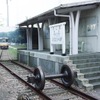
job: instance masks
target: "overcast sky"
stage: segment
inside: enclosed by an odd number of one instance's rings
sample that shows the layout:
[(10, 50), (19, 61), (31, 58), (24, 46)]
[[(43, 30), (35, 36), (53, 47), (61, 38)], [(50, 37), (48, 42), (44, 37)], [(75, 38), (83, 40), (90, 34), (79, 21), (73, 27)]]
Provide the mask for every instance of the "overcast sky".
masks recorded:
[[(8, 0), (9, 2), (9, 22), (10, 26), (13, 26), (27, 19), (28, 18), (30, 18), (37, 15), (42, 13), (48, 10), (60, 5), (61, 4), (65, 4), (73, 2), (87, 1), (85, 0)], [(7, 15), (6, 11), (7, 7), (6, 9), (6, 0), (0, 0), (0, 16), (2, 19), (2, 21), (3, 19), (6, 26), (6, 18), (7, 20), (6, 13)]]

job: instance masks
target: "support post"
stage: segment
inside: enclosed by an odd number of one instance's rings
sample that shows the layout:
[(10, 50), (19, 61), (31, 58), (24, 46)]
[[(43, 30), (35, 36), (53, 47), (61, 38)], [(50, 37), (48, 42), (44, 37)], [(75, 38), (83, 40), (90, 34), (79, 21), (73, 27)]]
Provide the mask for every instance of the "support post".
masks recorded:
[[(37, 23), (37, 26), (38, 26), (38, 50), (43, 50), (43, 31), (42, 31), (42, 28), (41, 29), (39, 23)], [(43, 25), (43, 24), (42, 24)], [(43, 26), (42, 26), (43, 27)]]
[[(68, 45), (70, 45), (69, 50), (69, 54), (72, 55), (72, 22), (71, 17), (70, 17), (69, 16), (69, 21), (70, 27), (69, 25), (70, 29), (69, 36), (70, 40), (70, 44)], [(71, 16), (71, 13), (70, 15)]]
[(62, 35), (63, 38), (62, 49), (62, 55), (65, 56), (66, 54), (66, 49), (65, 36), (65, 25), (63, 25), (62, 30), (63, 35), (62, 33), (63, 37)]
[(29, 34), (29, 45), (28, 43), (29, 47), (29, 50), (32, 50), (32, 35), (33, 29), (33, 25), (32, 23), (31, 28)]
[(27, 36), (27, 50), (32, 50), (32, 28), (33, 28), (32, 26), (30, 31), (29, 27), (28, 25), (26, 30)]
[(27, 38), (27, 51), (28, 49), (28, 44), (29, 40), (28, 36), (29, 32), (29, 28), (27, 24), (26, 32)]
[[(54, 48), (53, 44), (49, 43), (51, 44), (50, 47), (50, 54), (54, 54)], [(51, 20), (49, 18), (48, 21), (49, 25), (51, 25)], [(51, 39), (51, 35), (50, 34), (50, 39)], [(51, 41), (51, 40), (50, 40), (50, 41)]]
[(80, 15), (80, 11), (77, 11), (75, 22), (75, 33), (74, 37), (77, 38), (73, 41), (75, 42), (75, 46), (76, 48), (74, 50), (75, 54), (78, 54), (78, 33), (79, 23)]
[(74, 16), (73, 12), (70, 12), (72, 24), (72, 39), (70, 39), (72, 44), (72, 54), (78, 54), (78, 28), (80, 15), (80, 11), (77, 11), (75, 22), (74, 24)]

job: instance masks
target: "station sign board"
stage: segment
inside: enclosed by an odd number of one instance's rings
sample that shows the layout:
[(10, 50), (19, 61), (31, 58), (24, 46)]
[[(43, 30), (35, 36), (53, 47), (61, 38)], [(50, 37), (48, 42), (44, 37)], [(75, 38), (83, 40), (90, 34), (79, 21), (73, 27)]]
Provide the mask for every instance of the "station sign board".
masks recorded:
[[(61, 44), (62, 45), (62, 49), (66, 49), (65, 48), (65, 26), (66, 22), (61, 22), (63, 23), (54, 24), (49, 26), (50, 30), (50, 49), (52, 53), (53, 51), (53, 49), (55, 45)], [(64, 51), (65, 51), (66, 50), (64, 50)]]

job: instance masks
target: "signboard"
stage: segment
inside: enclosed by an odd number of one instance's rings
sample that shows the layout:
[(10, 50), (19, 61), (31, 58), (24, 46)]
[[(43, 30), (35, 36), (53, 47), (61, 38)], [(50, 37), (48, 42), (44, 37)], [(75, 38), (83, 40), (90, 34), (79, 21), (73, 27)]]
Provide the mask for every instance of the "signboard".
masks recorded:
[(55, 47), (54, 46), (54, 45), (61, 44), (62, 46), (62, 50), (63, 48), (62, 53), (65, 53), (65, 26), (66, 22), (61, 22), (63, 23), (60, 23), (52, 25), (49, 26), (50, 30), (50, 52), (53, 52)]
[(50, 27), (50, 40), (51, 44), (62, 44), (63, 43), (63, 39), (65, 39), (65, 24), (67, 23), (64, 22), (62, 23), (52, 25), (48, 26)]

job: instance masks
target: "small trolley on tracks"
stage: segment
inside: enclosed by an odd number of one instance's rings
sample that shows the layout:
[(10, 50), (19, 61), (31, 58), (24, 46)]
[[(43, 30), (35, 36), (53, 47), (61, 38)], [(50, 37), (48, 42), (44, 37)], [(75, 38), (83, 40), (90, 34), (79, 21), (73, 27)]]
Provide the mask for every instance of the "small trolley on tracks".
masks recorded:
[(8, 37), (0, 37), (0, 49), (8, 49), (9, 48)]

